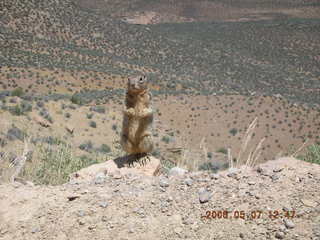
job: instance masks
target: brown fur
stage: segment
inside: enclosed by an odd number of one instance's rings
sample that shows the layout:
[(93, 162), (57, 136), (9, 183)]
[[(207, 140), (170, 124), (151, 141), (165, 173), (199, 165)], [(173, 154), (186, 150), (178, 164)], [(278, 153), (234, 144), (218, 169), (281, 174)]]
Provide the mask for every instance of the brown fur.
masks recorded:
[(151, 101), (151, 94), (148, 90), (146, 76), (138, 76), (137, 78), (128, 78), (128, 89), (126, 94), (125, 109), (123, 112), (123, 123), (121, 137), (121, 145), (124, 150), (129, 154), (146, 153), (150, 153), (153, 149), (153, 144), (151, 132), (152, 128), (153, 117), (153, 113)]

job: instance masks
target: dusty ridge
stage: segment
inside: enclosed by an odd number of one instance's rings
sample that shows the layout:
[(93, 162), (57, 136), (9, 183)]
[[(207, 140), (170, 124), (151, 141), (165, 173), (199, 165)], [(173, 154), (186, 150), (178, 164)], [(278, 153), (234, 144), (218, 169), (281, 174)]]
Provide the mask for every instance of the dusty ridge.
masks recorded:
[[(46, 187), (18, 184), (0, 185), (0, 203), (1, 207), (0, 232), (0, 239), (159, 239), (292, 239), (318, 239), (320, 235), (320, 174), (320, 166), (288, 158), (282, 159), (265, 163), (257, 169), (249, 169), (231, 170), (217, 174), (210, 174), (205, 172), (189, 173), (180, 177), (143, 177), (139, 175), (109, 176), (89, 182), (78, 184), (69, 183), (62, 186), (52, 187)], [(234, 216), (235, 211), (244, 211), (248, 214), (256, 210), (264, 211), (260, 219), (216, 219), (206, 220), (200, 218), (209, 210), (223, 210), (227, 209), (231, 212), (229, 216)], [(268, 215), (268, 210), (275, 211), (295, 211), (295, 217), (289, 220), (279, 219), (272, 220)]]

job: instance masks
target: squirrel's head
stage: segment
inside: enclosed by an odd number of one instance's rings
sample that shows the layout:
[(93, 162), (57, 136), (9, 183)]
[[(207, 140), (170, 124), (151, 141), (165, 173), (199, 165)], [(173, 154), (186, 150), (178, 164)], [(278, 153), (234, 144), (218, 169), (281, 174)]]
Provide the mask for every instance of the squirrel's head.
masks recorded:
[(148, 85), (148, 84), (146, 76), (138, 76), (136, 77), (128, 78), (128, 91), (133, 92), (137, 92), (135, 93), (141, 92), (147, 89)]

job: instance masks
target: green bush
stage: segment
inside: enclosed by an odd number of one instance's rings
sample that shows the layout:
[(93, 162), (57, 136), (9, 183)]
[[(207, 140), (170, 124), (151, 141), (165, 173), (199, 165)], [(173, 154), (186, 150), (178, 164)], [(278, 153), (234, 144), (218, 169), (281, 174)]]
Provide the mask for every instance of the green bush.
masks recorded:
[(302, 156), (298, 156), (298, 159), (309, 162), (313, 163), (320, 164), (320, 144), (313, 144), (307, 148), (307, 152), (306, 154)]
[(80, 144), (79, 148), (84, 151), (91, 152), (93, 148), (93, 145), (91, 141), (90, 140), (85, 142), (81, 144)]
[(15, 89), (11, 92), (11, 96), (15, 96), (20, 97), (24, 95), (24, 92), (22, 88), (20, 87), (19, 87)]
[(227, 149), (225, 148), (219, 148), (217, 151), (217, 153), (220, 153), (227, 154)]
[(97, 149), (98, 151), (103, 153), (107, 153), (111, 152), (111, 151), (110, 147), (106, 144), (102, 144), (100, 147), (100, 148)]
[(162, 139), (162, 141), (168, 144), (170, 141), (170, 137), (168, 136), (163, 136)]
[(94, 159), (84, 156), (78, 157), (73, 155), (71, 146), (67, 144), (61, 142), (53, 147), (45, 144), (40, 145), (36, 148), (38, 155), (37, 161), (33, 163), (31, 162), (25, 169), (23, 175), (27, 178), (38, 184), (44, 184), (57, 185), (62, 184), (69, 181), (69, 176), (70, 174), (88, 166), (99, 162), (96, 158)]
[(97, 125), (95, 121), (90, 121), (89, 125), (91, 126), (89, 127), (96, 128), (97, 126)]
[(71, 102), (78, 105), (82, 105), (83, 103), (82, 98), (76, 94), (73, 94), (71, 98)]

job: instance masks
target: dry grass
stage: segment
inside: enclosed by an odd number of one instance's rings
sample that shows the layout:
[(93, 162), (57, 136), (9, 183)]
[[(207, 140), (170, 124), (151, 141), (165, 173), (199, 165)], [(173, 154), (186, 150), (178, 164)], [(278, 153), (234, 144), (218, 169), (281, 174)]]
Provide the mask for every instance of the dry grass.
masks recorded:
[[(250, 124), (246, 131), (242, 140), (242, 142), (241, 147), (236, 160), (236, 167), (238, 168), (244, 164), (248, 167), (252, 167), (256, 164), (260, 157), (262, 152), (262, 145), (266, 138), (262, 138), (259, 142), (256, 147), (253, 148), (248, 152), (249, 146), (255, 132), (256, 127), (258, 122), (258, 118), (256, 117)], [(248, 153), (247, 157), (246, 159), (245, 157), (246, 153)]]

